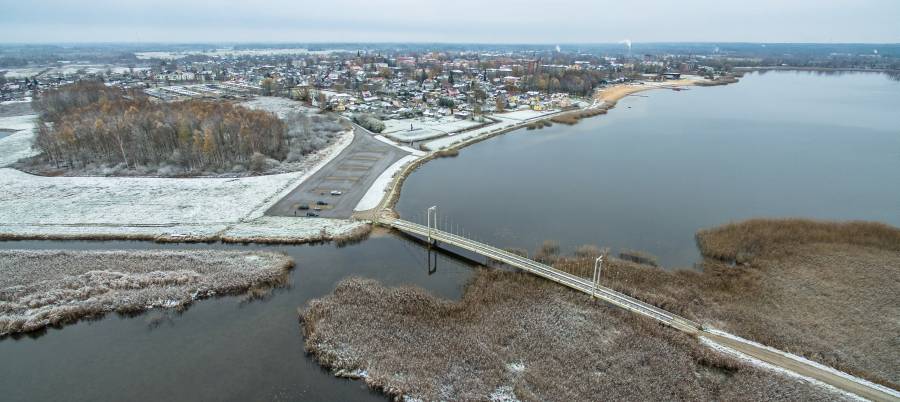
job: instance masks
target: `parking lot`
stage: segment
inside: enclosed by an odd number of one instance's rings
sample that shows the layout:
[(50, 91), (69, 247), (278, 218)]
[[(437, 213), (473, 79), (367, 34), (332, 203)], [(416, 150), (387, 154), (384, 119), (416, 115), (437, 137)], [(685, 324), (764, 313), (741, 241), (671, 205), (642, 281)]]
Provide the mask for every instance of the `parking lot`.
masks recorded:
[[(353, 141), (345, 150), (267, 211), (265, 215), (280, 216), (306, 216), (309, 212), (328, 218), (350, 218), (355, 207), (378, 176), (393, 163), (409, 153), (374, 139), (370, 134), (357, 128)], [(341, 192), (341, 195), (331, 195), (333, 191)], [(324, 202), (328, 205), (319, 205)]]

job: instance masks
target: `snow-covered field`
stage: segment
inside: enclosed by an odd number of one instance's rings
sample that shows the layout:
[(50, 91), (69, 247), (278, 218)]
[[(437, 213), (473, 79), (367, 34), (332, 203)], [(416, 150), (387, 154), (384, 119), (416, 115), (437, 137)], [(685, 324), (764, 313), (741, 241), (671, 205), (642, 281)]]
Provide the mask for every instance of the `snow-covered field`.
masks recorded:
[(222, 48), (206, 51), (192, 51), (170, 52), (166, 51), (148, 52), (134, 52), (137, 59), (156, 59), (173, 60), (183, 58), (189, 55), (205, 55), (213, 57), (221, 57), (226, 56), (230, 57), (243, 56), (260, 56), (285, 55), (330, 54), (341, 50), (328, 50), (312, 51), (302, 48), (259, 49), (246, 49), (238, 50), (227, 48)]
[(451, 133), (456, 132), (480, 125), (482, 122), (467, 120), (444, 116), (439, 118), (430, 118), (422, 117), (410, 119), (394, 119), (384, 120), (385, 128), (382, 132), (382, 134), (402, 142), (417, 141), (439, 137)]
[(234, 223), (244, 218), (303, 173), (292, 173), (235, 179), (215, 178), (190, 179), (94, 177), (50, 177), (34, 176), (12, 169), (0, 169), (0, 188), (5, 189), (0, 196), (0, 222), (4, 225), (116, 225), (123, 226)]
[(499, 114), (490, 116), (500, 121), (487, 126), (457, 134), (455, 134), (429, 141), (422, 145), (423, 149), (434, 151), (440, 150), (487, 134), (520, 126), (531, 121), (543, 118), (559, 112), (558, 110), (540, 111), (534, 111), (529, 109)]
[[(99, 73), (103, 73), (109, 70), (115, 73), (123, 73), (128, 72), (131, 68), (124, 66), (107, 65), (97, 64), (67, 64), (59, 67), (53, 66), (31, 67), (11, 69), (7, 70), (6, 75), (7, 78), (29, 78), (43, 72), (42, 76), (62, 76), (75, 74), (80, 70), (85, 70), (85, 72), (94, 74)], [(149, 70), (149, 67), (133, 67), (134, 71)]]
[(356, 211), (364, 211), (376, 208), (383, 197), (386, 190), (395, 175), (402, 167), (418, 158), (418, 156), (412, 155), (407, 155), (390, 166), (379, 175), (354, 209)]
[(5, 117), (0, 118), (0, 129), (17, 130), (16, 132), (0, 139), (0, 168), (13, 163), (20, 159), (35, 155), (37, 153), (31, 148), (35, 125), (34, 121), (36, 115), (28, 115)]
[(530, 109), (521, 109), (517, 110), (503, 113), (495, 114), (491, 117), (498, 118), (507, 120), (522, 121), (531, 120), (553, 114), (559, 112), (559, 110), (551, 110), (537, 111)]
[[(0, 171), (0, 226), (0, 237), (36, 237), (59, 238), (98, 237), (115, 238), (155, 238), (171, 240), (210, 240), (218, 238), (230, 228), (232, 237), (240, 238), (242, 234), (261, 230), (262, 226), (275, 223), (262, 218), (266, 210), (341, 152), (352, 142), (353, 134), (349, 132), (332, 145), (313, 156), (314, 161), (307, 170), (282, 174), (240, 178), (187, 178), (61, 177), (34, 176), (7, 167)], [(356, 227), (346, 221), (310, 220), (297, 217), (296, 222), (268, 228), (268, 234), (274, 234), (280, 227), (286, 231), (281, 236), (315, 241), (323, 226), (330, 237), (344, 229), (351, 230)], [(300, 229), (309, 224), (309, 229)]]
[(289, 112), (300, 111), (315, 113), (317, 109), (308, 107), (301, 102), (285, 98), (280, 97), (258, 96), (252, 100), (241, 103), (241, 105), (251, 109), (262, 110), (274, 113), (280, 118), (284, 118)]

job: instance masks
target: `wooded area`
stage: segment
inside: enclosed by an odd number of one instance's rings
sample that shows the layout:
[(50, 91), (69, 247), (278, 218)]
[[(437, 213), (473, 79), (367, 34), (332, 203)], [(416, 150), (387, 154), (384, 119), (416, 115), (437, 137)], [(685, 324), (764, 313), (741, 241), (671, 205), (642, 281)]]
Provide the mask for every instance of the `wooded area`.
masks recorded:
[(152, 102), (140, 92), (126, 92), (95, 82), (82, 82), (46, 92), (34, 100), (34, 107), (41, 115), (34, 144), (52, 164), (74, 168), (92, 163), (123, 164), (128, 168), (138, 165), (153, 165), (166, 164), (183, 168), (188, 171), (230, 167), (235, 164), (249, 164), (253, 158), (259, 159), (267, 157), (279, 160), (286, 158), (285, 124), (272, 114), (260, 111), (254, 111), (228, 103), (192, 100), (172, 103)]
[(39, 158), (58, 169), (83, 169), (99, 165), (114, 166), (130, 170), (138, 167), (164, 175), (191, 174), (228, 171), (242, 172), (246, 169), (260, 173), (277, 161), (297, 162), (303, 155), (323, 147), (344, 127), (334, 118), (293, 113), (283, 121), (270, 112), (253, 110), (227, 102), (190, 100), (167, 103), (152, 101), (142, 92), (110, 88), (98, 82), (81, 82), (48, 91), (32, 102), (40, 115), (34, 146), (42, 152)]

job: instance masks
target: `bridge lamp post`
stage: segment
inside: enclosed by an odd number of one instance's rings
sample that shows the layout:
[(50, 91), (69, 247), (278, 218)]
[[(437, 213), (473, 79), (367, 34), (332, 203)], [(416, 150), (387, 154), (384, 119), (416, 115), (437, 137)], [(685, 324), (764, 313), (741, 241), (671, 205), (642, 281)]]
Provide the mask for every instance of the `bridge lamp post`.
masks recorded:
[(436, 225), (437, 215), (436, 206), (432, 206), (427, 209), (427, 215), (428, 237), (428, 241), (430, 245), (432, 241), (432, 213), (434, 216), (435, 223)]
[(595, 261), (593, 279), (593, 287), (591, 296), (594, 300), (597, 287), (599, 286), (601, 274), (602, 264), (603, 260), (603, 256), (601, 254)]

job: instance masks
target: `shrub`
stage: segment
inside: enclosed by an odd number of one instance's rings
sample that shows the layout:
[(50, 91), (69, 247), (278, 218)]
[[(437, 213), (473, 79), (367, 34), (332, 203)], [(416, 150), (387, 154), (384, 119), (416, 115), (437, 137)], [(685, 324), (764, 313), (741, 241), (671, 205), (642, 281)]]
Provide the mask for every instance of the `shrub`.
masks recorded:
[(372, 132), (378, 133), (382, 132), (386, 128), (383, 122), (374, 116), (370, 114), (357, 114), (352, 118), (355, 122), (364, 128)]

